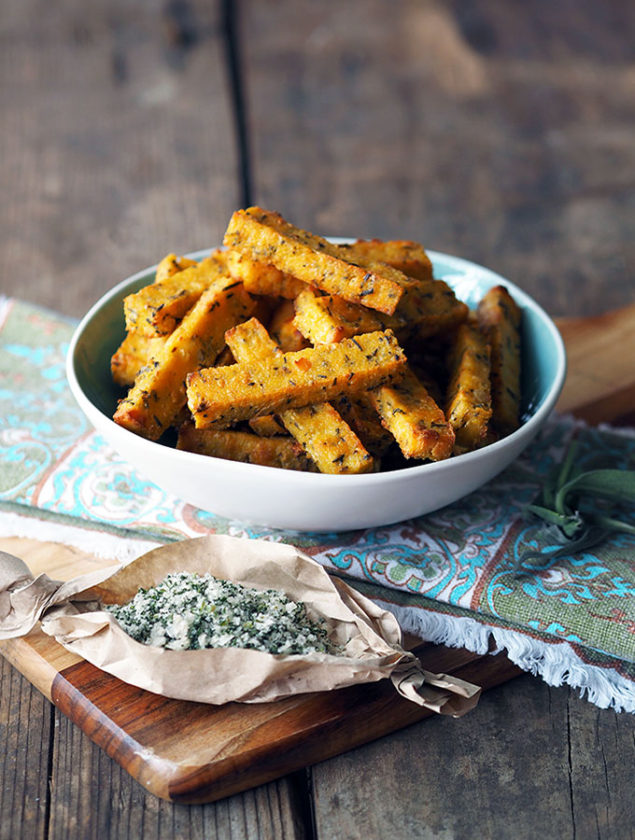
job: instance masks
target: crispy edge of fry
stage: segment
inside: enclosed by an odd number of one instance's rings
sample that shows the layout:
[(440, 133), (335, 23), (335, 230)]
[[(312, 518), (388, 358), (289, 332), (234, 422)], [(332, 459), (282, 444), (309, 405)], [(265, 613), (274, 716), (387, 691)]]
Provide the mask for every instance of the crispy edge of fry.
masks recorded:
[(276, 415), (270, 414), (252, 418), (248, 422), (251, 429), (255, 434), (264, 437), (288, 436), (288, 432), (280, 422)]
[(408, 368), (402, 379), (396, 384), (379, 387), (370, 392), (369, 397), (380, 417), (382, 423), (392, 434), (406, 458), (437, 461), (446, 459), (452, 455), (455, 439), (455, 435), (443, 412), (411, 370)]
[(477, 308), (477, 315), (479, 324), (489, 341), (491, 349), (491, 394), (493, 411), (492, 424), (501, 435), (509, 434), (520, 426), (521, 382), (521, 326), (522, 314), (520, 309), (505, 287), (500, 285), (492, 288), (484, 295)]
[(151, 336), (165, 336), (173, 332), (207, 287), (217, 278), (227, 274), (225, 251), (217, 250), (196, 265), (185, 269), (160, 282), (154, 282), (127, 296), (124, 300), (124, 311), (127, 331), (134, 331)]
[(190, 374), (187, 379), (188, 405), (198, 428), (213, 426), (220, 428), (251, 417), (315, 403), (327, 402), (344, 392), (353, 393), (397, 380), (402, 374), (406, 361), (405, 354), (390, 331), (370, 333), (335, 344), (301, 350), (253, 362), (220, 368), (206, 368)]
[(418, 281), (415, 286), (406, 289), (394, 314), (388, 315), (374, 311), (334, 295), (318, 296), (310, 290), (303, 291), (296, 299), (296, 324), (301, 332), (314, 343), (332, 343), (346, 337), (380, 329), (392, 329), (400, 341), (429, 338), (442, 332), (450, 331), (466, 319), (469, 311), (466, 304), (458, 300), (450, 287), (443, 280)]
[(263, 437), (248, 432), (233, 430), (197, 429), (190, 421), (180, 426), (177, 442), (177, 449), (198, 453), (203, 455), (265, 466), (302, 471), (314, 471), (315, 467), (305, 454), (301, 446), (290, 437)]
[(150, 363), (151, 359), (159, 352), (166, 339), (162, 337), (151, 337), (134, 332), (129, 332), (111, 358), (111, 374), (114, 382), (121, 387), (131, 387), (140, 370), (146, 365)]
[(290, 352), (304, 349), (309, 346), (309, 342), (296, 327), (295, 320), (295, 312), (294, 303), (289, 300), (282, 300), (273, 312), (269, 326), (269, 330), (277, 346), (284, 352)]
[(236, 250), (230, 249), (227, 253), (227, 262), (230, 273), (237, 279), (242, 281), (247, 291), (252, 294), (293, 299), (304, 289), (308, 288), (309, 284), (291, 275), (281, 271), (273, 265), (259, 262)]
[(280, 270), (317, 287), (330, 294), (337, 294), (346, 299), (391, 314), (394, 310), (406, 287), (415, 282), (401, 272), (383, 263), (364, 260), (364, 266), (347, 262), (344, 253), (326, 239), (291, 225), (279, 214), (264, 210), (257, 206), (233, 213), (224, 238), (224, 244), (228, 247), (246, 253), (255, 260), (274, 265)]
[(421, 280), (432, 280), (433, 272), (432, 264), (423, 246), (417, 242), (405, 240), (388, 240), (372, 239), (370, 240), (357, 240), (356, 242), (340, 246), (353, 262), (359, 258), (384, 262), (411, 277)]
[[(359, 438), (333, 406), (328, 401), (302, 407), (286, 409), (280, 412), (280, 419), (285, 428), (299, 443), (321, 472), (333, 474), (357, 474), (373, 471), (374, 460)], [(254, 318), (228, 331), (224, 337), (238, 362), (248, 363), (265, 357), (281, 356), (280, 351), (263, 326)]]
[(442, 280), (433, 279), (419, 281), (417, 285), (406, 290), (393, 317), (397, 319), (391, 326), (402, 341), (408, 338), (427, 338), (455, 327), (467, 319), (469, 310), (465, 303), (457, 299), (453, 290)]
[(373, 311), (347, 301), (340, 297), (330, 295), (318, 296), (308, 289), (301, 292), (295, 299), (295, 325), (301, 334), (314, 344), (335, 343), (355, 335), (385, 329), (382, 320)]
[(186, 401), (185, 380), (187, 374), (205, 364), (212, 364), (225, 345), (225, 331), (250, 314), (254, 305), (253, 299), (234, 279), (227, 275), (216, 279), (202, 295), (175, 331), (166, 339), (165, 343), (150, 365), (142, 369), (128, 395), (119, 403), (113, 419), (120, 425), (154, 441), (171, 425)]
[(196, 261), (183, 256), (178, 256), (174, 253), (170, 253), (163, 258), (157, 266), (154, 282), (162, 282), (175, 274), (180, 272), (187, 268), (198, 265)]
[(334, 404), (340, 414), (362, 442), (366, 449), (376, 458), (380, 458), (395, 441), (389, 431), (383, 426), (375, 409), (367, 395), (351, 396), (343, 395), (335, 400)]
[(489, 424), (492, 414), (490, 376), (490, 347), (485, 337), (478, 328), (466, 322), (457, 329), (454, 339), (454, 344), (450, 353), (450, 376), (446, 399), (446, 417), (454, 430), (456, 439), (455, 452), (474, 450), (486, 443)]
[(280, 414), (287, 431), (298, 441), (321, 472), (331, 474), (360, 474), (374, 471), (374, 458), (331, 402), (322, 402), (295, 409), (288, 409)]

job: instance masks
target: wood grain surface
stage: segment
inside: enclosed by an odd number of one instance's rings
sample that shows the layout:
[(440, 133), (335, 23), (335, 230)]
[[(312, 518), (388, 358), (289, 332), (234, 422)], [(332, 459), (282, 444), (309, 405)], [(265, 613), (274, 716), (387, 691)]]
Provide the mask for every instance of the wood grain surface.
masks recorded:
[(0, 226), (5, 232), (2, 292), (20, 291), (23, 297), (79, 317), (114, 283), (145, 266), (155, 263), (168, 250), (189, 251), (220, 241), (230, 214), (240, 201), (239, 164), (225, 60), (225, 44), (220, 6), (213, 2), (128, 2), (124, 0), (94, 0), (89, 13), (81, 0), (50, 4), (32, 0), (11, 0), (3, 6), (3, 48), (0, 54), (3, 104), (3, 165), (0, 171), (0, 191), (12, 200), (0, 202)]
[[(218, 241), (231, 211), (240, 203), (260, 202), (321, 233), (348, 235), (412, 235), (431, 247), (483, 262), (526, 288), (555, 316), (599, 315), (633, 302), (635, 258), (635, 96), (635, 7), (621, 0), (507, 3), (503, 0), (430, 0), (390, 3), (373, 0), (237, 0), (223, 4), (189, 0), (158, 2), (5, 0), (2, 13), (0, 173), (0, 289), (77, 317), (116, 281), (169, 251), (201, 247)], [(520, 838), (632, 838), (635, 819), (627, 769), (633, 765), (633, 718), (596, 708), (570, 691), (524, 676), (486, 694), (473, 714), (461, 721), (429, 720), (274, 783), (205, 806), (169, 804), (148, 794), (6, 663), (0, 659), (0, 838), (326, 838)], [(460, 759), (447, 774), (451, 755)]]
[(622, 308), (583, 318), (560, 319), (558, 325), (567, 347), (568, 375), (556, 409), (561, 412), (575, 411), (577, 416), (592, 424), (596, 424), (610, 418), (613, 423), (635, 426), (635, 304)]
[(635, 30), (635, 5), (614, 0), (553, 3), (536, 0), (520, 4), (499, 0), (400, 1), (397, 5), (379, 0), (339, 3), (286, 0), (256, 0), (242, 4), (241, 28), (245, 68), (255, 201), (289, 215), (298, 224), (328, 235), (410, 237), (436, 250), (467, 257), (512, 278), (556, 315), (584, 315), (619, 307), (635, 299), (635, 156), (632, 139), (635, 116), (632, 43)]
[[(168, 699), (131, 686), (102, 671), (68, 651), (37, 628), (26, 636), (0, 642), (0, 653), (97, 744), (154, 795), (177, 802), (209, 802), (249, 789), (343, 752), (430, 716), (431, 712), (399, 697), (389, 681), (316, 694), (295, 696), (272, 703), (249, 704), (231, 703), (219, 706)], [(517, 676), (522, 672), (503, 655), (489, 656), (422, 643), (413, 646), (426, 670), (436, 673), (450, 673), (487, 689)], [(55, 543), (0, 538), (0, 548), (24, 559), (34, 576), (45, 572), (54, 580), (82, 574), (110, 564)]]

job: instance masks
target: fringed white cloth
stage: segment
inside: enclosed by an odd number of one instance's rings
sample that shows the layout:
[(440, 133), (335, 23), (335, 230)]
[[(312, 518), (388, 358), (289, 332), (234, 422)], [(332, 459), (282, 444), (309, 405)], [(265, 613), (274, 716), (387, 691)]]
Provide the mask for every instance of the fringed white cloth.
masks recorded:
[(596, 666), (583, 661), (569, 643), (563, 640), (547, 643), (507, 629), (485, 624), (470, 618), (428, 611), (424, 608), (397, 605), (378, 599), (374, 599), (381, 606), (391, 611), (397, 619), (404, 632), (409, 632), (433, 643), (458, 648), (465, 648), (477, 654), (487, 654), (492, 639), (496, 647), (492, 655), (505, 652), (510, 660), (524, 671), (540, 677), (548, 684), (555, 687), (566, 685), (578, 690), (581, 696), (601, 708), (611, 708), (619, 712), (635, 713), (635, 694), (632, 682), (613, 669)]

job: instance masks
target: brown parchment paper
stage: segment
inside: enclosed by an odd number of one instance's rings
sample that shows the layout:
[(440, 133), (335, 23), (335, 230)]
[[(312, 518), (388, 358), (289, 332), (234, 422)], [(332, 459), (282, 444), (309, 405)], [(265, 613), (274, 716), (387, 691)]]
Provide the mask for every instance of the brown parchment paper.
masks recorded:
[[(0, 639), (26, 635), (40, 620), (42, 630), (68, 649), (125, 682), (167, 697), (210, 703), (271, 701), (297, 693), (321, 691), (390, 677), (400, 695), (442, 714), (462, 715), (477, 703), (480, 688), (448, 675), (431, 674), (423, 669), (415, 656), (401, 647), (401, 632), (396, 618), (337, 578), (330, 577), (319, 564), (290, 545), (216, 535), (176, 542), (153, 550), (129, 564), (100, 570), (60, 583), (42, 575), (32, 578), (25, 563), (0, 551)], [(278, 589), (295, 601), (303, 601), (311, 618), (324, 618), (332, 641), (345, 647), (342, 654), (278, 655), (242, 648), (215, 648), (180, 652), (142, 644), (129, 637), (102, 605), (126, 603), (142, 588), (157, 585), (168, 573), (178, 571), (209, 574), (259, 589)]]

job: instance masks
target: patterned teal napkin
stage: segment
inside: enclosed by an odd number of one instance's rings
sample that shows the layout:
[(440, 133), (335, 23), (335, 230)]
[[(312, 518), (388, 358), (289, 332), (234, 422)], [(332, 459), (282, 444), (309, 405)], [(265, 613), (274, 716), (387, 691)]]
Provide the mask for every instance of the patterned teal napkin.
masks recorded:
[[(435, 513), (385, 528), (328, 534), (297, 534), (245, 526), (196, 509), (149, 483), (116, 454), (89, 426), (66, 385), (64, 359), (73, 324), (64, 318), (14, 300), (0, 300), (0, 531), (45, 536), (47, 525), (67, 528), (68, 541), (77, 540), (79, 532), (98, 531), (99, 535), (164, 542), (213, 532), (291, 542), (304, 550), (331, 571), (355, 580), (361, 590), (393, 609), (404, 627), (435, 641), (485, 652), (491, 640), (522, 667), (557, 685), (564, 681), (582, 689), (597, 704), (635, 711), (635, 536), (619, 534), (578, 555), (550, 561), (543, 569), (521, 563), (521, 576), (514, 571), (525, 551), (552, 548), (522, 512), (537, 496), (541, 483), (575, 437), (579, 443), (578, 461), (587, 470), (595, 467), (632, 468), (635, 463), (635, 435), (610, 429), (590, 428), (569, 418), (554, 418), (521, 458), (479, 491)], [(633, 510), (624, 512), (635, 523)]]

